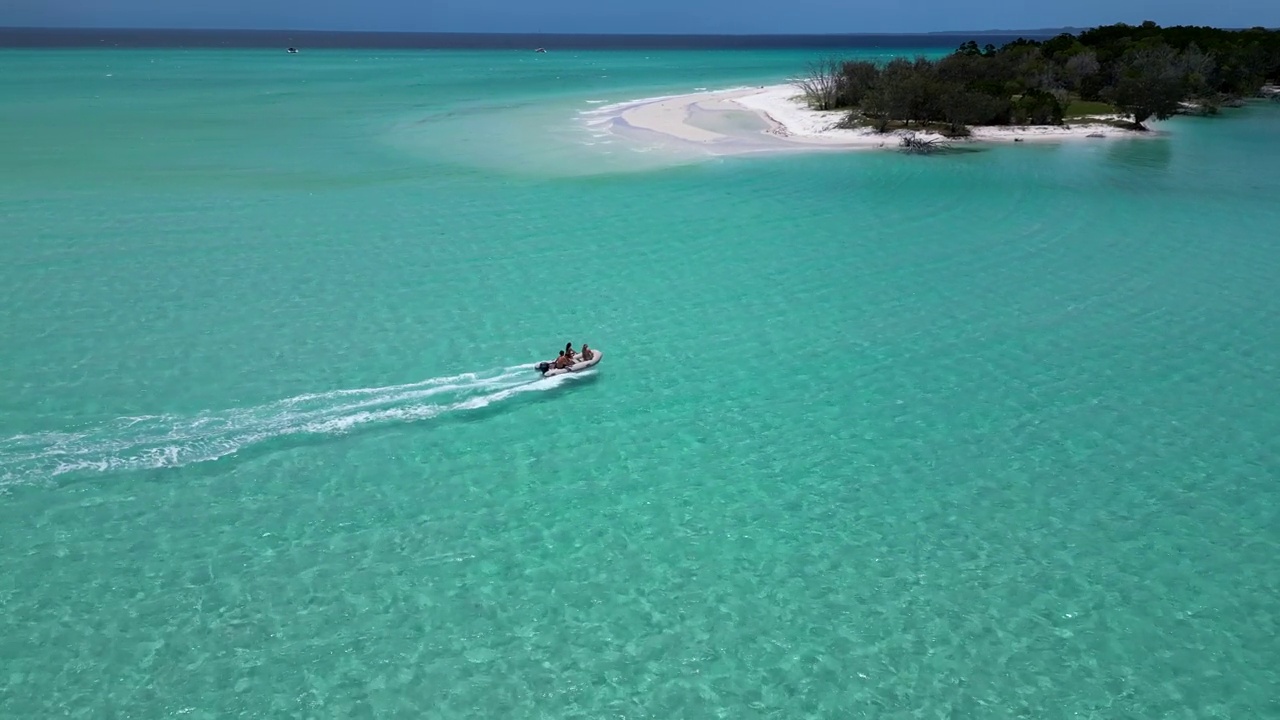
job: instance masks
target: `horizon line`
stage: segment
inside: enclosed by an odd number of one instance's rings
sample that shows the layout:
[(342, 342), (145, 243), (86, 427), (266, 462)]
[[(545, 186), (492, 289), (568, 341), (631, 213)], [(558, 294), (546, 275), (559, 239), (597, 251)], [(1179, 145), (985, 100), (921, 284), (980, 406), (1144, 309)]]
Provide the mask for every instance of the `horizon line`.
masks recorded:
[(139, 32), (223, 32), (227, 33), (248, 32), (414, 35), (457, 35), (503, 37), (553, 36), (572, 37), (832, 37), (954, 35), (1009, 35), (1021, 33), (1048, 33), (1087, 30), (1100, 25), (1009, 29), (902, 31), (864, 32), (799, 32), (777, 33), (709, 32), (592, 32), (512, 31), (492, 32), (472, 30), (408, 30), (281, 28), (173, 27), (98, 26), (48, 26), (0, 25), (0, 31), (46, 31), (69, 32), (118, 31)]

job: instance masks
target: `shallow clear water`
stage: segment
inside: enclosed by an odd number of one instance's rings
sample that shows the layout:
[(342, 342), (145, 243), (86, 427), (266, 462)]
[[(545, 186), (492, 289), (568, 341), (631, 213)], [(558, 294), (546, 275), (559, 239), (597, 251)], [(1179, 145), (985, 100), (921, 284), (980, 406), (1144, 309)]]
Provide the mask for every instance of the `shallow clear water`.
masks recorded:
[[(1177, 119), (1155, 140), (1008, 147), (928, 159), (873, 152), (698, 159), (601, 146), (578, 113), (630, 98), (780, 80), (803, 69), (806, 52), (486, 53), (9, 51), (0, 63), (0, 559), (0, 716), (409, 717), (1275, 717), (1280, 606), (1278, 270), (1280, 108), (1262, 104), (1213, 120)], [(567, 380), (537, 381), (519, 369), (572, 340), (606, 351), (597, 372)]]

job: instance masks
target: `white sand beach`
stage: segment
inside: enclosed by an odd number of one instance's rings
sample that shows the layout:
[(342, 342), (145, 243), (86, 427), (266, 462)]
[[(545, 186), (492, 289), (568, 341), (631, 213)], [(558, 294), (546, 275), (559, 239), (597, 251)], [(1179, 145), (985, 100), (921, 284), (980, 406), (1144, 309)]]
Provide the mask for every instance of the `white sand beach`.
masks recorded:
[[(790, 149), (858, 149), (897, 148), (904, 131), (880, 134), (869, 128), (837, 128), (846, 113), (841, 111), (821, 112), (810, 109), (804, 101), (802, 89), (793, 83), (649, 98), (605, 106), (582, 113), (591, 127), (652, 144), (698, 149), (715, 155)], [(1054, 126), (974, 127), (970, 138), (948, 140), (953, 144), (1046, 141), (1152, 136), (1159, 133), (1125, 130), (1101, 122)], [(939, 134), (915, 132), (921, 138), (943, 139)]]

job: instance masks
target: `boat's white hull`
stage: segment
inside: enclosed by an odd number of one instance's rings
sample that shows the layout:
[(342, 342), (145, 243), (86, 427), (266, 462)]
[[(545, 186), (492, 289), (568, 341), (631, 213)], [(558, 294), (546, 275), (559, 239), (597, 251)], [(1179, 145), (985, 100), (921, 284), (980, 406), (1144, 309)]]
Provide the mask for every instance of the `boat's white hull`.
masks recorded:
[[(599, 363), (602, 358), (602, 351), (592, 348), (593, 356), (591, 360), (584, 361), (580, 361), (567, 368), (551, 368), (541, 373), (545, 377), (551, 377), (575, 372), (579, 372), (593, 367)], [(542, 367), (543, 363), (535, 364), (535, 369)], [(552, 365), (555, 361), (548, 361), (546, 365)]]

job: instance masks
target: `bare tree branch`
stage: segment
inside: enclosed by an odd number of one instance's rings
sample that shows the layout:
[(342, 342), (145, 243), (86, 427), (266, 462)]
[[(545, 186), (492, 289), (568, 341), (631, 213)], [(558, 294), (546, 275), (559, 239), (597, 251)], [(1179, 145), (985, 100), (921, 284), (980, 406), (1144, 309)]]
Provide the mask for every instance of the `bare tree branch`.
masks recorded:
[(809, 64), (808, 74), (797, 82), (805, 94), (806, 100), (812, 109), (822, 111), (833, 110), (838, 107), (843, 84), (842, 63), (837, 58), (825, 57)]

